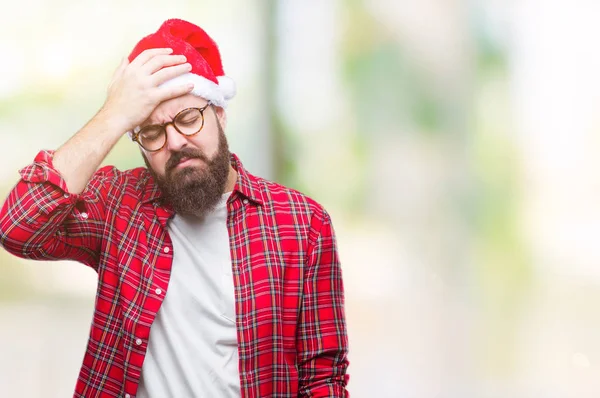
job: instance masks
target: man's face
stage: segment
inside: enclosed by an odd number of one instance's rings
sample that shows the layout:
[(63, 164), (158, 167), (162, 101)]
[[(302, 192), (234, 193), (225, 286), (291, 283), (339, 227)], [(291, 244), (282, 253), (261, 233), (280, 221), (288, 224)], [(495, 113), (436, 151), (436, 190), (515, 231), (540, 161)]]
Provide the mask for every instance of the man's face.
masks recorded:
[[(159, 151), (151, 152), (142, 149), (142, 154), (148, 168), (162, 191), (177, 213), (202, 217), (207, 212), (213, 209), (224, 192), (229, 172), (229, 150), (222, 126), (227, 125), (224, 109), (210, 106), (204, 112), (204, 126), (200, 132), (192, 136), (181, 135), (171, 124), (166, 127), (167, 140), (164, 147)], [(203, 99), (189, 94), (161, 103), (142, 125), (169, 123), (181, 110), (193, 107), (202, 108), (208, 103)]]

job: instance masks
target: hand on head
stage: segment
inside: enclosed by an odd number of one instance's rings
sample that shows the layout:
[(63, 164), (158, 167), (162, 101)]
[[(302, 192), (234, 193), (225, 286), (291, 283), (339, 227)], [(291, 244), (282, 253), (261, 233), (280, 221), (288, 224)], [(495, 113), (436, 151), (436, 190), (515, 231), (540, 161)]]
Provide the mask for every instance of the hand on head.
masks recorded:
[(106, 100), (101, 111), (121, 120), (125, 128), (124, 132), (132, 129), (143, 122), (161, 102), (187, 94), (194, 88), (193, 84), (187, 83), (181, 85), (160, 87), (160, 85), (191, 70), (191, 65), (186, 62), (186, 57), (182, 55), (172, 55), (172, 49), (168, 48), (147, 49), (140, 54), (130, 63), (126, 57), (115, 72), (109, 86)]

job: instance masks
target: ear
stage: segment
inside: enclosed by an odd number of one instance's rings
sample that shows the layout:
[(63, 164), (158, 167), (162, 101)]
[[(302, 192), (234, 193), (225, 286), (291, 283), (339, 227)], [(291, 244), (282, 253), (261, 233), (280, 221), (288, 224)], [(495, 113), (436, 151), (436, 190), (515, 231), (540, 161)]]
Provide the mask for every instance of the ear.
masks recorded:
[(221, 107), (215, 106), (213, 106), (214, 111), (217, 118), (220, 124), (224, 131), (226, 129), (227, 121), (227, 117), (225, 109)]

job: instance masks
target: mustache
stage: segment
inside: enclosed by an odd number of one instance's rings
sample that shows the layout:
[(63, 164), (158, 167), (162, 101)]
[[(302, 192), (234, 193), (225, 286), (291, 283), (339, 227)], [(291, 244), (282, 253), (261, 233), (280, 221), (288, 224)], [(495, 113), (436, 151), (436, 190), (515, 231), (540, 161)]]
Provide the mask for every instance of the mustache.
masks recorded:
[(192, 159), (196, 158), (208, 163), (208, 159), (203, 153), (198, 150), (195, 150), (191, 148), (183, 148), (182, 150), (174, 152), (172, 154), (165, 166), (165, 171), (169, 172), (175, 168), (183, 159)]

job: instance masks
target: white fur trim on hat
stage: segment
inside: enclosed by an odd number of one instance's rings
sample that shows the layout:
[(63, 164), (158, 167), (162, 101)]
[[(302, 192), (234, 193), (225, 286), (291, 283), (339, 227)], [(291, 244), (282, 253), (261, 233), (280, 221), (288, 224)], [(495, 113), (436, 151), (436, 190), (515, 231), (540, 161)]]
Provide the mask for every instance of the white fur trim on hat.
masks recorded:
[(194, 88), (190, 93), (203, 98), (215, 105), (226, 109), (228, 101), (235, 95), (235, 83), (231, 78), (224, 76), (218, 77), (219, 83), (218, 85), (212, 81), (196, 74), (188, 73), (176, 77), (162, 84), (161, 87), (166, 87), (179, 86), (188, 83), (194, 84)]
[(217, 77), (221, 91), (222, 92), (225, 99), (227, 101), (233, 98), (236, 94), (236, 86), (234, 80), (227, 76), (220, 76), (218, 77)]

